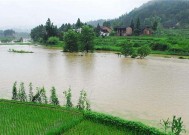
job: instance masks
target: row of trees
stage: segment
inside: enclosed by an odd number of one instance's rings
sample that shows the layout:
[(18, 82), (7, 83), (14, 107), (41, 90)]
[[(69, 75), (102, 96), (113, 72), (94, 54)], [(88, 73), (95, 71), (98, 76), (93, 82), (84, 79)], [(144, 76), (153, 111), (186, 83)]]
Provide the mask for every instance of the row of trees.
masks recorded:
[(5, 37), (8, 38), (6, 37), (10, 38), (14, 38), (15, 36), (15, 31), (11, 29), (7, 29), (7, 30), (2, 31), (4, 30), (0, 30), (0, 37)]
[(59, 28), (51, 22), (51, 21), (48, 17), (48, 20), (47, 20), (45, 25), (40, 25), (32, 29), (30, 34), (32, 39), (33, 39), (34, 42), (47, 43), (48, 43), (48, 39), (51, 37), (56, 37), (60, 39), (61, 40), (63, 40), (64, 33), (67, 32), (71, 29), (77, 29), (82, 27), (86, 25), (87, 24), (82, 23), (80, 19), (78, 18), (77, 22), (75, 23), (77, 24), (69, 24), (71, 23), (62, 24), (60, 28)]
[[(33, 90), (33, 86), (31, 82), (29, 85), (29, 95), (27, 96), (24, 84), (25, 83), (21, 82), (19, 88), (17, 88), (17, 83), (16, 81), (13, 85), (12, 92), (12, 100), (15, 100), (23, 102), (32, 102), (36, 103), (47, 104), (49, 103), (53, 105), (60, 105), (59, 100), (57, 96), (55, 87), (52, 87), (51, 90), (50, 100), (48, 102), (48, 99), (46, 95), (46, 91), (44, 87), (40, 88), (38, 87), (36, 88), (36, 92), (34, 95)], [(90, 104), (87, 98), (87, 94), (83, 89), (80, 93), (80, 95), (77, 106), (75, 107), (81, 110), (90, 110)], [(65, 106), (68, 107), (73, 107), (72, 99), (72, 95), (70, 87), (68, 90), (63, 92), (64, 96), (66, 100), (66, 102)]]

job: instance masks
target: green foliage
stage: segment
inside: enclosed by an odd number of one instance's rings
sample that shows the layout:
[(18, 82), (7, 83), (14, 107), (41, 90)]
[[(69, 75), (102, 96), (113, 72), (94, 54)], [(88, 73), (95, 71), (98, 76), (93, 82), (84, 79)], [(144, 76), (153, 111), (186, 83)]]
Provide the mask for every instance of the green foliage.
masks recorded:
[(122, 55), (124, 55), (126, 57), (132, 55), (134, 50), (132, 45), (128, 44), (129, 45), (124, 45), (122, 48), (122, 52), (121, 50)]
[(87, 99), (87, 94), (83, 89), (81, 92), (80, 90), (80, 95), (78, 103), (77, 108), (81, 110), (90, 110), (90, 104), (88, 100)]
[(55, 87), (52, 87), (51, 91), (50, 102), (51, 104), (55, 105), (59, 105), (59, 101), (57, 95), (56, 96), (56, 91)]
[(57, 37), (49, 37), (47, 43), (50, 45), (57, 45), (59, 42), (59, 38)]
[(175, 117), (177, 116), (173, 116), (173, 117), (172, 121), (169, 121), (169, 117), (167, 120), (162, 120), (162, 122), (160, 124), (163, 126), (165, 134), (166, 133), (168, 133), (168, 131), (171, 131), (171, 134), (175, 135), (179, 135), (183, 132), (187, 132), (186, 131), (184, 128), (183, 122), (181, 117), (177, 118)]
[(189, 26), (188, 24), (189, 20), (188, 16), (189, 12), (188, 7), (189, 1), (187, 0), (153, 0), (143, 4), (143, 5), (136, 9), (134, 9), (130, 12), (126, 14), (124, 14), (119, 17), (115, 19), (113, 19), (109, 22), (115, 26), (119, 26), (123, 25), (126, 26), (130, 26), (130, 22), (134, 19), (140, 17), (141, 26), (145, 26), (146, 25), (145, 20), (148, 19), (149, 19), (150, 23), (146, 23), (149, 24), (152, 26), (154, 21), (150, 18), (155, 17), (157, 17), (161, 19), (162, 20), (157, 22), (161, 22), (161, 25), (166, 28), (178, 27), (179, 28), (186, 28)]
[(18, 93), (18, 100), (24, 102), (28, 101), (27, 100), (27, 96), (25, 90), (24, 83), (22, 82), (21, 81)]
[(177, 118), (175, 117), (177, 116), (173, 116), (172, 124), (171, 125), (171, 129), (172, 133), (176, 135), (180, 135), (181, 133), (181, 132), (185, 131), (183, 124), (182, 118), (181, 117)]
[(88, 26), (84, 26), (82, 29), (80, 37), (81, 45), (81, 49), (82, 51), (86, 51), (88, 53), (90, 50), (92, 52), (94, 49), (94, 34), (95, 36), (93, 29)]
[(13, 85), (12, 92), (12, 100), (17, 100), (18, 99), (17, 90), (17, 86), (16, 88), (17, 83), (16, 81)]
[(139, 56), (138, 55), (136, 51), (136, 50), (133, 49), (133, 51), (131, 55), (131, 58), (135, 58)]
[(72, 98), (71, 89), (69, 87), (68, 91), (64, 91), (63, 93), (66, 99), (66, 107), (72, 107), (73, 105), (71, 99)]
[(101, 29), (99, 23), (95, 29), (96, 36), (99, 37), (100, 35), (100, 31)]
[(29, 101), (32, 102), (33, 98), (33, 90), (32, 83), (30, 83), (29, 86)]
[(46, 43), (50, 37), (57, 37), (59, 36), (59, 32), (57, 26), (54, 25), (48, 17), (48, 20), (47, 20), (45, 25), (40, 25), (32, 29), (30, 34), (33, 41), (35, 42)]
[(111, 25), (110, 21), (106, 21), (102, 24), (104, 25), (102, 26), (111, 27)]
[(36, 42), (40, 42), (41, 43), (45, 41), (43, 41), (45, 36), (46, 30), (44, 26), (42, 25), (40, 25), (32, 29), (30, 35), (33, 41)]
[(75, 25), (76, 28), (80, 28), (84, 25), (81, 21), (79, 17)]
[(45, 27), (46, 32), (44, 38), (45, 43), (50, 37), (53, 37), (58, 36), (59, 32), (58, 34), (58, 30), (57, 26), (54, 26), (54, 25), (48, 17), (48, 21), (47, 19)]
[(138, 49), (138, 55), (141, 57), (139, 58), (143, 58), (149, 55), (151, 51), (150, 47), (148, 46), (143, 46)]
[(164, 43), (159, 43), (161, 42), (157, 43), (152, 43), (151, 45), (151, 49), (154, 50), (164, 51), (169, 50), (170, 46), (171, 45)]
[(92, 112), (84, 112), (84, 118), (87, 120), (93, 121), (94, 122), (101, 123), (105, 125), (114, 126), (118, 128), (116, 129), (122, 130), (127, 129), (125, 130), (130, 131), (133, 133), (131, 134), (139, 135), (137, 134), (144, 135), (164, 135), (166, 134), (162, 133), (158, 130), (154, 128), (149, 127), (143, 124), (142, 123), (129, 121), (123, 120), (119, 118), (110, 116), (111, 115), (106, 115), (98, 113)]
[(163, 128), (165, 133), (167, 133), (167, 131), (170, 127), (170, 123), (169, 118), (166, 120), (159, 121), (162, 122), (159, 124), (161, 124)]
[(65, 43), (64, 50), (66, 52), (77, 52), (78, 50), (78, 34), (74, 31), (70, 30), (65, 34), (64, 39)]

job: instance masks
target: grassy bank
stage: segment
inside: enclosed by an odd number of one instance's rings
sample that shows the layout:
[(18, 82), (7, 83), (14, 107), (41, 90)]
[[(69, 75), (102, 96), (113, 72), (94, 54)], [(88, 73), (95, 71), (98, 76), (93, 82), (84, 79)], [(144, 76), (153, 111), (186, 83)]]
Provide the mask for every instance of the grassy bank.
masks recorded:
[(25, 103), (16, 101), (0, 100), (0, 133), (4, 135), (9, 134), (13, 135), (20, 134), (41, 134), (56, 135), (54, 134), (76, 135), (80, 134), (85, 135), (93, 134), (98, 135), (126, 135), (124, 134), (131, 135), (136, 135), (134, 134), (141, 135), (163, 135), (163, 133), (159, 132), (157, 129), (148, 127), (141, 123), (127, 121), (114, 117), (92, 112), (85, 112), (79, 111), (75, 109), (70, 109), (57, 106), (37, 104), (31, 103)]

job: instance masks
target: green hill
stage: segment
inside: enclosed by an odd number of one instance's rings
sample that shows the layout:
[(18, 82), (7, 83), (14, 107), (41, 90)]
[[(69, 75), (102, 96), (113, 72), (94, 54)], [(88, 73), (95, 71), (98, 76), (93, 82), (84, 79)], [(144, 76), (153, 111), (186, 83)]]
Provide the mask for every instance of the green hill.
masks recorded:
[(189, 0), (152, 0), (142, 5), (141, 7), (137, 8), (136, 8), (127, 14), (125, 14), (116, 19), (110, 20), (111, 25), (114, 26), (129, 26), (132, 20), (133, 19), (135, 23), (137, 19), (139, 16), (141, 23), (141, 25), (151, 25), (151, 24), (155, 19), (159, 21), (165, 29), (166, 28), (170, 28), (174, 27), (183, 28), (189, 27)]

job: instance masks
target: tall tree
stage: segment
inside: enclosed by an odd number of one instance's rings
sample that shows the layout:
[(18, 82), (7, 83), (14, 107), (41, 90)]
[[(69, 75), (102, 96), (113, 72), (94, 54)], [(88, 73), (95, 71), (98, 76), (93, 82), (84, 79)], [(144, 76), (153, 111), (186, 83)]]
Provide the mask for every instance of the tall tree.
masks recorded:
[(79, 17), (75, 25), (77, 29), (78, 28), (80, 28), (84, 25), (83, 24), (80, 19)]
[(100, 32), (101, 28), (99, 24), (99, 22), (95, 30), (97, 38), (99, 35), (100, 37)]
[(88, 53), (90, 50), (92, 52), (94, 49), (94, 42), (93, 44), (94, 40), (94, 34), (95, 36), (93, 29), (88, 26), (84, 26), (82, 29), (80, 38), (81, 44), (81, 49), (82, 51), (86, 51)]
[(45, 37), (44, 41), (45, 39), (45, 43), (47, 41), (49, 37), (58, 36), (58, 30), (57, 26), (54, 26), (49, 17), (48, 19), (45, 26), (46, 33)]

